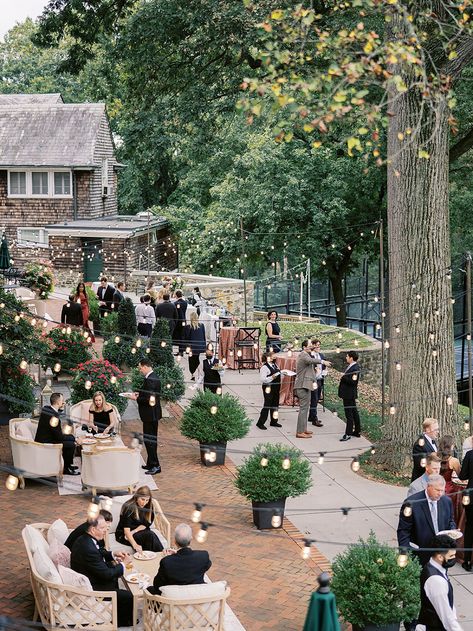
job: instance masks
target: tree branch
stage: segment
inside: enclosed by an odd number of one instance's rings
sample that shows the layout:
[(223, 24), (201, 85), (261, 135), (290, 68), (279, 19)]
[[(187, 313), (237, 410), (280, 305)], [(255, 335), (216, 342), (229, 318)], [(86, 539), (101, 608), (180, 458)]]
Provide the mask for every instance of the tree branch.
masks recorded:
[(464, 154), (468, 151), (473, 147), (473, 128), (471, 128), (468, 133), (451, 147), (449, 151), (449, 163), (451, 164), (460, 158)]

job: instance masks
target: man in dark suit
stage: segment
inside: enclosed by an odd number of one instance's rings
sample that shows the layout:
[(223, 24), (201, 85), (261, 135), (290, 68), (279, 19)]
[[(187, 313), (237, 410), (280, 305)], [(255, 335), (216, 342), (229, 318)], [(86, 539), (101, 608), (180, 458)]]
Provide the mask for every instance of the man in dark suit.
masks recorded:
[(76, 302), (74, 294), (70, 294), (67, 303), (62, 307), (61, 316), (61, 323), (66, 324), (72, 326), (82, 326), (83, 322), (82, 311), (80, 303)]
[(125, 282), (121, 281), (117, 283), (113, 296), (112, 303), (113, 301), (113, 311), (117, 311), (121, 302), (123, 301), (124, 297), (123, 293), (125, 290)]
[(132, 399), (137, 400), (140, 418), (143, 423), (144, 442), (147, 453), (147, 462), (143, 467), (147, 474), (154, 475), (161, 472), (161, 468), (158, 457), (157, 451), (158, 429), (158, 423), (162, 416), (160, 400), (161, 383), (158, 377), (153, 371), (150, 361), (146, 359), (142, 359), (139, 363), (139, 370), (145, 379), (141, 390), (133, 395)]
[(103, 317), (106, 312), (110, 312), (112, 304), (115, 291), (114, 287), (108, 284), (108, 281), (106, 277), (101, 277), (101, 284), (97, 291), (97, 295), (99, 302), (99, 308), (100, 316)]
[[(326, 373), (326, 364), (322, 363), (316, 370), (316, 377), (317, 387), (311, 391), (311, 398), (308, 422), (309, 422), (318, 427), (323, 427), (323, 423), (318, 419), (317, 408), (319, 401), (322, 397), (324, 384), (324, 377)], [(320, 354), (321, 343), (319, 339), (311, 339), (312, 347), (312, 357), (317, 357), (323, 361), (325, 357), (321, 352)]]
[(464, 457), (461, 470), (458, 476), (461, 480), (468, 479), (467, 492), (470, 497), (470, 503), (464, 506), (466, 521), (464, 535), (464, 545), (465, 549), (464, 556), (464, 561), (462, 566), (466, 571), (471, 572), (472, 568), (471, 560), (472, 556), (471, 548), (473, 547), (473, 466), (473, 450), (469, 450)]
[(417, 548), (429, 548), (432, 539), (439, 531), (456, 529), (453, 513), (453, 505), (451, 499), (445, 495), (445, 479), (439, 475), (429, 476), (427, 490), (411, 495), (401, 507), (397, 532), (398, 543), (400, 547), (412, 550), (423, 567), (430, 560), (431, 551), (416, 551)]
[(75, 440), (73, 435), (64, 434), (61, 427), (61, 423), (59, 417), (64, 408), (64, 398), (62, 394), (58, 393), (52, 393), (50, 397), (50, 404), (43, 407), (39, 420), (35, 438), (35, 441), (40, 443), (63, 444), (62, 448), (64, 464), (64, 475), (80, 475), (73, 463), (73, 459), (75, 448)]
[(155, 308), (156, 318), (164, 318), (168, 320), (169, 324), (169, 328), (171, 337), (172, 337), (176, 324), (178, 320), (178, 312), (176, 307), (174, 303), (170, 302), (170, 294), (163, 294), (163, 302), (157, 304)]
[[(79, 537), (73, 544), (71, 554), (71, 569), (88, 577), (94, 590), (101, 591), (115, 591), (117, 595), (117, 608), (118, 626), (133, 626), (133, 596), (130, 592), (118, 588), (118, 578), (124, 575), (125, 566), (131, 559), (130, 554), (123, 552), (112, 552), (100, 547), (98, 542), (104, 539), (107, 531), (107, 524), (104, 517), (100, 516), (89, 522), (87, 532)], [(119, 562), (115, 565), (115, 559)]]
[(422, 424), (423, 433), (413, 446), (412, 452), (413, 460), (413, 468), (411, 477), (411, 481), (413, 481), (424, 474), (424, 468), (421, 463), (423, 458), (425, 458), (430, 453), (437, 453), (437, 446), (436, 439), (438, 439), (439, 429), (439, 425), (437, 420), (433, 418), (426, 418)]
[[(89, 528), (89, 520), (79, 525), (74, 530), (69, 533), (69, 535), (64, 544), (67, 547), (71, 550), (76, 540), (87, 532)], [(113, 521), (113, 516), (111, 512), (105, 509), (101, 509), (98, 515), (103, 517), (105, 521), (107, 526), (107, 530), (109, 529), (111, 524)], [(96, 541), (100, 548), (105, 548), (105, 540), (104, 539)]]
[(212, 564), (207, 551), (198, 551), (192, 550), (189, 546), (192, 539), (192, 529), (186, 524), (180, 524), (176, 527), (175, 534), (175, 541), (177, 548), (177, 552), (168, 551), (168, 554), (161, 559), (158, 572), (153, 581), (153, 588), (149, 588), (150, 593), (161, 594), (161, 586), (170, 585), (181, 585), (200, 584), (204, 583), (204, 575)]
[(203, 381), (204, 390), (209, 390), (214, 393), (217, 393), (217, 388), (221, 387), (221, 378), (218, 370), (213, 369), (214, 366), (218, 365), (218, 359), (215, 358), (212, 346), (208, 346), (206, 350), (205, 358), (203, 362), (204, 382)]
[(182, 341), (184, 337), (185, 326), (186, 320), (186, 314), (188, 303), (184, 298), (181, 290), (177, 290), (175, 293), (177, 299), (175, 300), (174, 304), (176, 308), (178, 318), (174, 329), (173, 336), (173, 343), (179, 346), (179, 353), (183, 354), (184, 346)]
[(356, 400), (358, 397), (358, 392), (357, 388), (360, 374), (360, 368), (358, 364), (358, 353), (354, 351), (349, 351), (346, 355), (346, 359), (348, 366), (345, 371), (340, 380), (338, 391), (338, 396), (342, 399), (346, 418), (346, 427), (345, 432), (340, 441), (348, 441), (352, 436), (356, 437), (360, 437), (361, 426), (359, 414), (356, 405)]

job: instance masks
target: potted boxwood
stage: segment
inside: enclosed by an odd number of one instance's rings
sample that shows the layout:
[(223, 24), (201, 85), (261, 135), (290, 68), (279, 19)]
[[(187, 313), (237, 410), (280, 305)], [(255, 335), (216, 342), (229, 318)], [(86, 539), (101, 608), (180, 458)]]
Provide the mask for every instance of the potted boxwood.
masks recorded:
[[(165, 408), (167, 403), (179, 401), (185, 392), (185, 384), (183, 370), (176, 364), (173, 366), (159, 366), (153, 370), (159, 377), (161, 384), (161, 393), (160, 395), (162, 406), (163, 417), (168, 417), (169, 414)], [(142, 388), (144, 380), (143, 376), (138, 369), (132, 370), (131, 389), (136, 392)]]
[(227, 394), (221, 396), (208, 391), (200, 391), (193, 398), (183, 414), (180, 431), (185, 437), (196, 440), (200, 443), (201, 463), (207, 466), (224, 465), (227, 441), (243, 438), (248, 433), (251, 423), (244, 408), (234, 396)]
[[(254, 525), (259, 529), (279, 527), (282, 523), (287, 497), (295, 497), (306, 493), (312, 484), (310, 462), (304, 458), (301, 450), (278, 443), (274, 444), (268, 443), (257, 445), (251, 454), (238, 469), (237, 477), (235, 483), (241, 494), (252, 501)], [(279, 526), (274, 523), (273, 517), (280, 517), (280, 522)]]
[(333, 572), (332, 589), (336, 597), (338, 608), (345, 621), (350, 622), (354, 629), (363, 629), (371, 631), (382, 629), (398, 631), (400, 621), (416, 619), (420, 606), (419, 578), (421, 569), (417, 560), (411, 557), (405, 567), (399, 567), (397, 562), (398, 550), (378, 542), (372, 530), (366, 541), (360, 538), (358, 544), (350, 547), (336, 557), (332, 565)]

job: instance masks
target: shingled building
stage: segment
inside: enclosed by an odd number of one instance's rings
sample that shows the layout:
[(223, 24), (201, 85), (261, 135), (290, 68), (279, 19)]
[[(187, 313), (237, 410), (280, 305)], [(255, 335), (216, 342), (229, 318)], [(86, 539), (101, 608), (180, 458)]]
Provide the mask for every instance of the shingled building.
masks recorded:
[(117, 162), (112, 135), (104, 103), (65, 104), (60, 94), (0, 95), (0, 229), (5, 229), (16, 267), (21, 268), (27, 260), (50, 259), (60, 276), (64, 273), (82, 274), (86, 281), (97, 280), (101, 273), (125, 279), (132, 269), (146, 268), (150, 257), (150, 269), (175, 269), (177, 255), (168, 247), (169, 231), (167, 219), (158, 217), (117, 215), (117, 173), (122, 166)]

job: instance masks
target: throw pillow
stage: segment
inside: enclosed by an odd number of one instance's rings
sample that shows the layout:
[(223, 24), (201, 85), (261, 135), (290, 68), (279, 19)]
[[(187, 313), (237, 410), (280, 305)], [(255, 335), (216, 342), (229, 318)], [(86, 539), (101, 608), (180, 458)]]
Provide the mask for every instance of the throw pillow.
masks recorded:
[(50, 545), (54, 539), (57, 539), (60, 543), (64, 544), (69, 535), (69, 530), (67, 526), (63, 520), (58, 519), (53, 522), (48, 530), (47, 535), (47, 540)]
[(26, 440), (30, 440), (32, 441), (34, 440), (32, 432), (28, 422), (19, 422), (16, 426), (16, 437), (19, 438)]
[(94, 591), (88, 577), (73, 570), (67, 567), (60, 565), (58, 567), (58, 571), (63, 583), (66, 585), (86, 589), (90, 591)]
[(59, 573), (50, 557), (42, 549), (37, 549), (33, 556), (34, 563), (37, 573), (45, 580), (57, 584), (63, 584)]
[(49, 547), (49, 556), (52, 560), (56, 567), (60, 565), (70, 569), (70, 561), (71, 551), (64, 544), (60, 543), (58, 539), (53, 539)]
[(24, 529), (25, 538), (29, 549), (33, 555), (37, 549), (43, 550), (45, 554), (48, 554), (48, 545), (46, 540), (42, 533), (38, 529), (31, 525), (26, 525)]

